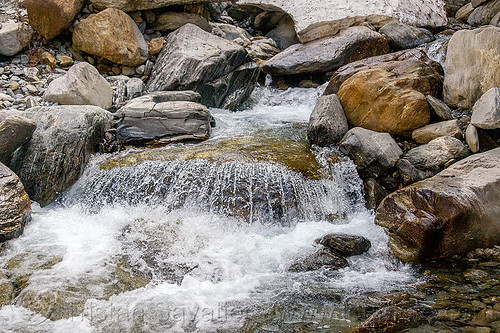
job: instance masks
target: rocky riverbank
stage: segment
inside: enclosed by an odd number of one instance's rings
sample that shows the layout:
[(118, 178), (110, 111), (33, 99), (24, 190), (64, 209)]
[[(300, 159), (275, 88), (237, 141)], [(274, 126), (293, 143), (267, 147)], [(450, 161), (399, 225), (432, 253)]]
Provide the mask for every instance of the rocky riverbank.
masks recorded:
[[(0, 242), (19, 236), (30, 219), (30, 199), (45, 207), (78, 181), (94, 153), (107, 154), (136, 147), (156, 147), (179, 142), (192, 143), (197, 148), (177, 149), (181, 159), (221, 160), (239, 149), (238, 158), (276, 163), (309, 179), (322, 179), (321, 169), (312, 151), (324, 146), (353, 160), (363, 182), (367, 207), (375, 211), (375, 223), (383, 227), (389, 237), (389, 247), (400, 261), (423, 264), (433, 276), (423, 293), (379, 303), (392, 306), (374, 314), (357, 328), (358, 333), (378, 329), (397, 332), (410, 327), (461, 327), (476, 332), (490, 332), (498, 329), (497, 268), (500, 232), (500, 1), (447, 1), (421, 0), (408, 3), (370, 0), (364, 5), (341, 1), (310, 2), (270, 0), (208, 1), (67, 1), (5, 1), (0, 10), (0, 164)], [(202, 146), (217, 125), (212, 114), (217, 109), (239, 111), (258, 85), (284, 90), (295, 87), (314, 88), (326, 86), (311, 115), (307, 130), (307, 142), (269, 139), (253, 142), (238, 137), (219, 141), (220, 148)], [(326, 266), (334, 270), (348, 266), (347, 256), (359, 255), (370, 248), (363, 239), (364, 250), (345, 254), (337, 249), (355, 245), (353, 235), (333, 235), (343, 241), (333, 250), (318, 240), (318, 251), (292, 264), (290, 271), (310, 271)], [(473, 299), (466, 293), (464, 303), (442, 305), (441, 299), (431, 297), (429, 289), (451, 294), (455, 291), (438, 277), (462, 261), (465, 268), (458, 280), (463, 290), (488, 291)], [(127, 161), (109, 159), (108, 165), (131, 167), (152, 157), (132, 151)], [(221, 205), (237, 216), (252, 214), (233, 203)], [(284, 215), (284, 206), (295, 207), (294, 203), (277, 203), (272, 207), (278, 220)], [(408, 326), (402, 327), (386, 318), (407, 318)], [(445, 266), (433, 264), (432, 259), (454, 258)], [(432, 321), (423, 321), (421, 315), (431, 315)], [(154, 160), (172, 158), (161, 155)], [(430, 303), (433, 310), (423, 308)]]

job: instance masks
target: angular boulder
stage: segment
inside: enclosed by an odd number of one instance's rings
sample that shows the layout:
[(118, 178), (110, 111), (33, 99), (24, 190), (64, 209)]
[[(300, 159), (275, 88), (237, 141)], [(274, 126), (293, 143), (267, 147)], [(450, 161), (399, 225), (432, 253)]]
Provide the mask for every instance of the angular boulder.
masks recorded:
[(392, 21), (381, 28), (379, 32), (386, 36), (387, 39), (391, 48), (396, 51), (414, 48), (420, 45), (434, 40), (434, 36), (431, 32), (427, 30), (422, 28), (418, 28), (402, 23), (398, 21)]
[(442, 73), (442, 69), (440, 65), (429, 58), (424, 51), (416, 49), (411, 49), (368, 58), (347, 64), (335, 71), (326, 89), (324, 94), (327, 95), (338, 92), (343, 82), (353, 75), (361, 71), (387, 65), (392, 67), (391, 63), (397, 61), (414, 60), (423, 62), (432, 67), (439, 73)]
[(347, 119), (339, 99), (336, 94), (320, 97), (310, 117), (307, 133), (307, 136), (310, 143), (322, 146), (327, 146), (337, 143), (342, 139), (349, 129)]
[(102, 10), (108, 8), (116, 8), (126, 12), (154, 9), (159, 8), (177, 5), (184, 5), (189, 4), (200, 3), (219, 2), (225, 0), (136, 0), (132, 1), (128, 0), (90, 0), (90, 1), (96, 9)]
[(248, 97), (255, 86), (260, 70), (258, 65), (250, 60), (246, 51), (243, 47), (236, 43), (211, 34), (192, 24), (187, 24), (167, 36), (166, 45), (160, 54), (147, 85), (148, 92), (167, 90), (192, 90), (200, 93), (204, 105), (211, 107), (235, 108), (238, 104)]
[(352, 27), (343, 31), (338, 36), (327, 37), (304, 44), (297, 44), (290, 47), (267, 61), (263, 66), (263, 71), (270, 74), (283, 75), (291, 75), (313, 73), (324, 73), (335, 70), (347, 63), (382, 54), (389, 52), (389, 47), (386, 39), (380, 34), (365, 27)]
[(500, 128), (500, 88), (491, 88), (474, 104), (471, 120), (471, 124), (478, 128), (487, 129), (496, 129)]
[(446, 59), (444, 82), (444, 100), (447, 104), (458, 108), (471, 109), (477, 100), (490, 89), (496, 87), (500, 87), (500, 43), (500, 27), (487, 26), (473, 30), (461, 30), (455, 33), (449, 42)]
[(369, 169), (379, 169), (375, 173), (393, 168), (403, 154), (402, 151), (394, 139), (387, 133), (381, 133), (357, 127), (348, 131), (339, 145), (341, 151), (347, 154), (355, 163), (359, 171), (363, 171)]
[(436, 27), (446, 25), (447, 21), (443, 1), (437, 0), (426, 0), (408, 1), (398, 0), (394, 1), (380, 0), (374, 0), (362, 2), (354, 1), (336, 0), (314, 1), (290, 0), (238, 0), (237, 4), (255, 6), (266, 10), (283, 11), (289, 14), (295, 23), (295, 28), (300, 41), (304, 43), (320, 38), (337, 34), (340, 30), (363, 22), (378, 23), (384, 20), (387, 24), (387, 18), (395, 18), (400, 20), (404, 23), (416, 26), (423, 26)]
[(36, 128), (36, 123), (29, 119), (18, 116), (10, 116), (2, 121), (0, 119), (0, 163), (6, 163), (14, 152), (17, 149), (23, 145), (31, 139), (32, 135)]
[(35, 121), (38, 126), (29, 143), (16, 151), (12, 157), (10, 167), (21, 179), (30, 198), (38, 202), (43, 206), (51, 202), (58, 194), (71, 186), (79, 177), (91, 155), (97, 151), (99, 143), (103, 137), (105, 132), (111, 126), (111, 114), (103, 109), (93, 106), (72, 106), (35, 107), (25, 111), (24, 116)]
[(30, 40), (33, 34), (33, 30), (29, 26), (17, 23), (11, 22), (7, 22), (1, 24), (0, 31), (0, 55), (9, 56), (14, 56), (28, 46)]
[(443, 120), (451, 120), (454, 118), (451, 110), (444, 102), (437, 98), (431, 95), (427, 95), (426, 97), (429, 104), (437, 116)]
[(29, 20), (32, 27), (47, 40), (51, 40), (57, 36), (64, 30), (70, 27), (83, 7), (86, 1), (84, 0), (26, 0), (24, 4), (27, 11)]
[(389, 245), (395, 255), (404, 262), (413, 262), (465, 253), (476, 248), (485, 248), (500, 244), (500, 238), (500, 176), (500, 147), (484, 153), (473, 155), (453, 165), (432, 178), (419, 182), (395, 192), (384, 199), (376, 213), (375, 223), (384, 227), (390, 237)]
[(114, 8), (110, 8), (81, 20), (74, 30), (72, 39), (74, 47), (85, 52), (96, 56), (105, 58), (115, 63), (130, 66), (137, 66), (143, 63), (147, 60), (149, 52), (148, 45), (139, 29), (131, 17), (122, 11)]
[(84, 62), (80, 62), (72, 66), (65, 75), (52, 81), (46, 90), (43, 96), (44, 100), (58, 103), (62, 105), (93, 105), (98, 106), (104, 109), (108, 109), (112, 104), (113, 94), (113, 90), (111, 86), (105, 78), (101, 76), (97, 69), (88, 63)]
[(148, 144), (160, 144), (184, 141), (200, 141), (209, 139), (211, 129), (211, 124), (215, 121), (206, 107), (200, 104), (188, 101), (170, 101), (164, 102), (146, 101), (146, 99), (141, 97), (128, 103), (115, 114), (115, 117), (119, 118), (115, 125), (117, 138), (120, 143), (125, 144), (141, 145)]
[(19, 236), (22, 234), (24, 227), (31, 219), (31, 202), (29, 197), (24, 188), (23, 184), (15, 173), (4, 165), (5, 164), (0, 163), (0, 243)]
[(454, 137), (460, 140), (463, 136), (463, 134), (458, 123), (458, 120), (451, 120), (427, 125), (412, 132), (412, 139), (416, 142), (420, 144), (425, 144), (436, 138), (446, 136)]
[(421, 61), (407, 60), (405, 61), (393, 62), (370, 69), (358, 72), (343, 82), (338, 91), (338, 95), (350, 124), (372, 130), (398, 135), (409, 135), (413, 130), (426, 125), (430, 120), (430, 111), (425, 95), (437, 95), (442, 87), (442, 79), (438, 72), (432, 67)]

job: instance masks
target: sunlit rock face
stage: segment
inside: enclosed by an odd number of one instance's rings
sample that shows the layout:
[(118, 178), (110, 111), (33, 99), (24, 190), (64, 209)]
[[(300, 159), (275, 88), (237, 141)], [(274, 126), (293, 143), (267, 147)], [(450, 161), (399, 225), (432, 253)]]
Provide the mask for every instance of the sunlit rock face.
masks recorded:
[(447, 21), (443, 0), (418, 0), (414, 1), (392, 0), (376, 0), (354, 1), (338, 0), (316, 1), (288, 0), (240, 0), (237, 4), (253, 5), (268, 10), (281, 10), (287, 12), (293, 18), (298, 36), (301, 42), (305, 42), (335, 34), (341, 29), (367, 21), (377, 26), (386, 23), (388, 18), (395, 18), (410, 25), (435, 27), (445, 25)]

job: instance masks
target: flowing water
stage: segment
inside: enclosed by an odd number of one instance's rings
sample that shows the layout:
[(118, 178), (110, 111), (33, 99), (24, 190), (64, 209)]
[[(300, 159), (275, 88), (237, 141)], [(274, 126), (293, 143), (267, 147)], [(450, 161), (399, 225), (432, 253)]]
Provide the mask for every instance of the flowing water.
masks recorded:
[[(212, 110), (217, 123), (210, 140), (201, 144), (180, 144), (154, 149), (133, 149), (111, 155), (99, 155), (92, 160), (81, 179), (55, 203), (45, 208), (33, 207), (33, 219), (21, 237), (5, 244), (0, 253), (0, 289), (13, 291), (14, 299), (0, 309), (0, 327), (7, 332), (283, 332), (299, 330), (314, 332), (340, 332), (359, 322), (347, 304), (354, 298), (372, 293), (404, 290), (410, 284), (419, 282), (414, 269), (399, 263), (390, 255), (383, 231), (373, 223), (373, 212), (364, 209), (361, 182), (351, 161), (335, 156), (334, 152), (322, 149), (310, 150), (305, 140), (305, 126), (323, 88), (278, 90), (258, 87), (242, 112)], [(333, 232), (361, 235), (371, 240), (372, 248), (364, 255), (349, 258), (350, 267), (337, 271), (322, 270), (305, 273), (290, 273), (287, 268), (293, 261), (314, 251), (314, 239)]]

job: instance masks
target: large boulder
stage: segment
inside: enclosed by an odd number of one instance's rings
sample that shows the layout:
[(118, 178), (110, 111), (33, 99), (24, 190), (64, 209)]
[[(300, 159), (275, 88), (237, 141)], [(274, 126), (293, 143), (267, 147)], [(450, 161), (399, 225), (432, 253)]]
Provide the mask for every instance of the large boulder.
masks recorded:
[(197, 3), (219, 2), (225, 0), (136, 0), (132, 1), (128, 0), (90, 0), (94, 8), (101, 10), (108, 8), (116, 8), (128, 12), (142, 10), (146, 10), (159, 8), (171, 6), (176, 5), (183, 5)]
[(193, 90), (201, 94), (203, 104), (210, 107), (234, 108), (241, 102), (248, 97), (255, 86), (260, 70), (259, 66), (250, 60), (246, 51), (241, 45), (209, 33), (192, 24), (187, 24), (168, 35), (164, 48), (158, 57), (157, 61), (147, 85), (148, 92), (167, 90)]
[(34, 31), (28, 26), (23, 24), (11, 22), (1, 23), (0, 30), (0, 55), (9, 56), (13, 56), (18, 53), (22, 50), (28, 45)]
[(24, 5), (27, 10), (29, 20), (32, 27), (41, 35), (49, 41), (59, 35), (62, 31), (71, 26), (83, 7), (85, 0), (25, 0)]
[(476, 8), (474, 8), (473, 12), (469, 15), (467, 23), (474, 26), (489, 25), (492, 20), (500, 11), (500, 0), (492, 0), (488, 2)]
[(491, 26), (487, 26), (473, 30), (461, 30), (455, 33), (449, 42), (448, 46), (445, 69), (444, 86), (444, 100), (446, 104), (465, 109), (471, 109), (476, 101), (486, 92), (490, 89), (496, 87), (500, 87), (500, 28)]
[(430, 111), (425, 95), (437, 95), (442, 87), (442, 79), (438, 72), (432, 67), (421, 61), (407, 60), (388, 63), (374, 68), (357, 72), (342, 83), (338, 92), (339, 97), (349, 122), (353, 126), (357, 126), (376, 131), (399, 135), (410, 135), (413, 130), (426, 125), (430, 120)]
[(387, 133), (381, 133), (357, 127), (348, 131), (340, 143), (340, 150), (345, 153), (353, 160), (356, 165), (358, 170), (363, 174), (365, 170), (373, 174), (380, 174), (395, 167), (396, 164), (403, 154), (402, 151), (394, 139)]
[(105, 132), (111, 126), (111, 114), (103, 109), (93, 106), (73, 106), (34, 107), (24, 112), (24, 116), (35, 121), (38, 126), (29, 143), (17, 150), (12, 157), (10, 167), (21, 179), (30, 197), (42, 205), (46, 205), (56, 198), (57, 194), (65, 190), (73, 184), (79, 177), (91, 155), (98, 150), (98, 146)]
[(16, 174), (0, 162), (0, 243), (12, 238), (17, 237), (21, 234), (26, 223), (31, 220), (31, 201), (26, 192), (22, 183)]
[(414, 48), (420, 45), (434, 40), (434, 36), (431, 32), (427, 30), (422, 28), (418, 28), (402, 23), (398, 21), (392, 21), (381, 28), (379, 32), (386, 36), (390, 46), (395, 51)]
[(324, 73), (335, 70), (348, 63), (372, 56), (383, 54), (389, 52), (389, 47), (386, 39), (380, 34), (365, 27), (358, 26), (350, 28), (343, 31), (337, 36), (323, 38), (304, 44), (297, 44), (290, 47), (272, 58), (264, 64), (263, 71), (267, 73), (281, 75), (290, 75), (312, 73)]
[(149, 52), (148, 45), (139, 29), (131, 17), (122, 11), (114, 8), (110, 8), (96, 14), (90, 15), (88, 18), (81, 20), (74, 30), (72, 40), (75, 47), (80, 50), (96, 56), (105, 58), (116, 63), (128, 66), (136, 66), (142, 64), (147, 60)]
[(451, 120), (430, 124), (416, 130), (412, 132), (412, 139), (416, 142), (420, 144), (425, 144), (436, 138), (444, 136), (450, 136), (459, 139), (463, 138), (463, 134), (459, 125), (459, 121), (455, 119), (456, 120)]
[(471, 124), (478, 128), (487, 129), (496, 129), (500, 128), (500, 88), (491, 88), (476, 102), (474, 106), (471, 120)]
[(29, 119), (18, 116), (8, 116), (3, 122), (0, 118), (0, 163), (6, 163), (15, 150), (30, 140), (32, 135), (36, 128), (36, 123)]
[(43, 96), (44, 100), (58, 103), (64, 105), (93, 105), (98, 106), (104, 109), (108, 109), (112, 105), (113, 89), (106, 79), (100, 75), (96, 68), (85, 62), (81, 62), (72, 66), (65, 75), (52, 81), (49, 85)]
[(324, 94), (327, 95), (338, 92), (343, 82), (353, 75), (361, 71), (378, 67), (387, 64), (391, 67), (390, 63), (395, 61), (416, 60), (424, 62), (435, 69), (439, 73), (443, 72), (441, 66), (436, 62), (431, 60), (424, 51), (416, 49), (410, 49), (378, 56), (366, 58), (358, 61), (349, 63), (336, 70), (331, 79), (326, 89)]
[(206, 107), (200, 104), (189, 101), (170, 101), (162, 102), (148, 101), (143, 96), (130, 102), (118, 111), (115, 115), (119, 119), (115, 125), (117, 138), (121, 143), (138, 145), (149, 144), (160, 144), (184, 141), (200, 141), (209, 139), (211, 128), (211, 124), (215, 121)]
[(205, 18), (199, 15), (191, 13), (179, 12), (167, 12), (158, 16), (154, 22), (153, 27), (155, 30), (162, 31), (170, 32), (176, 30), (182, 26), (189, 23), (195, 25), (208, 32), (212, 32), (212, 28), (208, 22)]
[(500, 243), (500, 181), (500, 148), (474, 155), (455, 164), (432, 178), (414, 184), (390, 195), (385, 199), (377, 210), (375, 222), (384, 227), (390, 237), (389, 246), (397, 257), (406, 262), (412, 262), (464, 253), (473, 249), (491, 247)]
[(310, 117), (307, 133), (307, 136), (310, 143), (322, 146), (327, 146), (337, 143), (342, 139), (349, 129), (347, 119), (339, 99), (336, 94), (320, 97)]
[(335, 34), (342, 29), (365, 22), (378, 23), (385, 20), (390, 17), (399, 19), (404, 23), (419, 26), (427, 26), (434, 27), (446, 25), (447, 21), (443, 2), (439, 0), (426, 0), (408, 1), (398, 0), (394, 1), (380, 0), (374, 0), (361, 2), (357, 1), (334, 0), (316, 1), (288, 0), (239, 0), (238, 4), (257, 6), (263, 9), (283, 11), (290, 14), (295, 23), (295, 29), (300, 40), (304, 43), (316, 39)]

